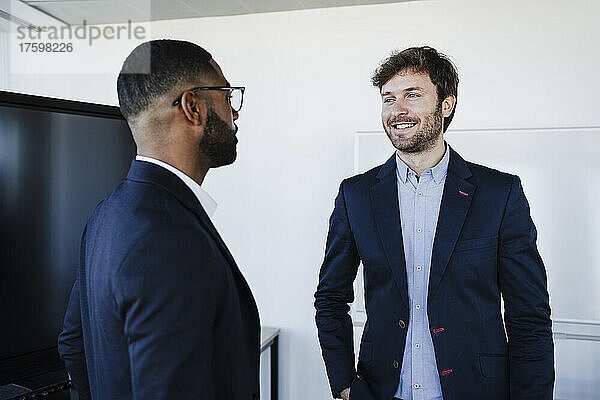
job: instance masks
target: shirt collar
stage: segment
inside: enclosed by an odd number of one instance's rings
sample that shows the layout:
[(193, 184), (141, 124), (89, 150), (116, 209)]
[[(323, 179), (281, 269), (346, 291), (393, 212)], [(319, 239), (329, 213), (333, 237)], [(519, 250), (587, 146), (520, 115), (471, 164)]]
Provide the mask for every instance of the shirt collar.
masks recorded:
[(402, 160), (399, 155), (397, 151), (396, 152), (396, 161), (397, 169), (396, 167), (397, 175), (398, 179), (403, 183), (406, 183), (408, 176), (409, 172), (413, 172), (412, 171)]
[(200, 185), (187, 175), (173, 166), (162, 161), (154, 158), (138, 155), (137, 155), (135, 160), (149, 162), (158, 165), (172, 172), (184, 182), (194, 194), (207, 214), (211, 219), (215, 213), (217, 208), (217, 203)]
[(449, 149), (449, 145), (445, 142), (446, 149), (443, 157), (437, 165), (432, 168), (432, 172), (434, 181), (439, 184), (443, 182), (446, 176), (448, 169), (450, 154)]
[[(445, 152), (443, 158), (433, 167), (424, 171), (423, 170), (423, 174), (430, 172), (432, 175), (434, 182), (438, 184), (444, 180), (447, 173), (449, 162), (450, 153), (449, 152), (449, 146), (445, 141)], [(396, 151), (397, 177), (404, 183), (406, 183), (409, 173), (412, 173), (416, 175), (416, 173), (406, 165), (400, 157), (398, 151)]]

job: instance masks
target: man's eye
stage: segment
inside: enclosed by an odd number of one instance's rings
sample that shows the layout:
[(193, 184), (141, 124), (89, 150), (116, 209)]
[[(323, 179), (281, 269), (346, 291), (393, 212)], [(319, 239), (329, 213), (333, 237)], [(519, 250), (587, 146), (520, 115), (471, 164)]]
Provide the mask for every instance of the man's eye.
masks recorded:
[(405, 97), (410, 98), (415, 98), (420, 97), (418, 93), (410, 93)]
[(385, 98), (383, 101), (384, 104), (389, 104), (393, 102), (395, 100), (392, 98)]

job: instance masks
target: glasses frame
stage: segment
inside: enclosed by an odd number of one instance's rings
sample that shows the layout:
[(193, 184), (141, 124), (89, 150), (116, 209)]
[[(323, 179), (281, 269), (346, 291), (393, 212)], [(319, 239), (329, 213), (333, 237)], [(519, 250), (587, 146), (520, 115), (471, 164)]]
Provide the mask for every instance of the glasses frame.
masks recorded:
[[(197, 87), (186, 90), (186, 92), (189, 91), (196, 92), (202, 90), (212, 90), (231, 91), (227, 99), (231, 108), (234, 112), (238, 112), (242, 109), (244, 95), (245, 87), (218, 86), (204, 86), (200, 87)], [(241, 99), (239, 108), (237, 110), (232, 107), (231, 102), (231, 94), (235, 90), (241, 90)], [(172, 105), (176, 106), (181, 103), (184, 92), (174, 101)]]

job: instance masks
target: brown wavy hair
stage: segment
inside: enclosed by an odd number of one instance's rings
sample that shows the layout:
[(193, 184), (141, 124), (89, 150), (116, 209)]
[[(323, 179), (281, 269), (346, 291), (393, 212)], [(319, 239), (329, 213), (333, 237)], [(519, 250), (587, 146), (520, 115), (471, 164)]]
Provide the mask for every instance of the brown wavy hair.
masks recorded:
[[(407, 70), (418, 73), (427, 73), (433, 83), (436, 87), (439, 106), (448, 95), (454, 95), (457, 99), (457, 91), (459, 79), (458, 74), (454, 65), (447, 56), (428, 46), (422, 47), (413, 47), (400, 51), (392, 53), (392, 55), (383, 61), (381, 65), (376, 69), (371, 80), (374, 86), (380, 88), (401, 71)], [(456, 107), (456, 103), (454, 108), (449, 116), (444, 119), (444, 126), (443, 131), (445, 132), (453, 118)]]

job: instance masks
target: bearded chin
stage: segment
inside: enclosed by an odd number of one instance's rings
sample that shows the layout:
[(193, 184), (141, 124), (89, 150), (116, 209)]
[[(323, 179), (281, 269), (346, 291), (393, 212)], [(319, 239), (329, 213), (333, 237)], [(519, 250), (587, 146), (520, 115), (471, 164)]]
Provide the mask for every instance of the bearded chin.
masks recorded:
[(402, 152), (411, 154), (423, 152), (432, 149), (435, 145), (442, 132), (443, 116), (442, 118), (441, 103), (436, 109), (436, 110), (423, 118), (423, 126), (417, 130), (408, 143), (401, 143), (395, 140), (390, 128), (386, 125), (384, 125), (386, 133), (396, 148)]
[(200, 151), (206, 155), (211, 160), (211, 168), (215, 168), (231, 164), (236, 160), (237, 154), (236, 148), (238, 140), (235, 134), (237, 129), (233, 129), (213, 111), (209, 110), (207, 116), (206, 125), (203, 136), (200, 142), (199, 147)]

